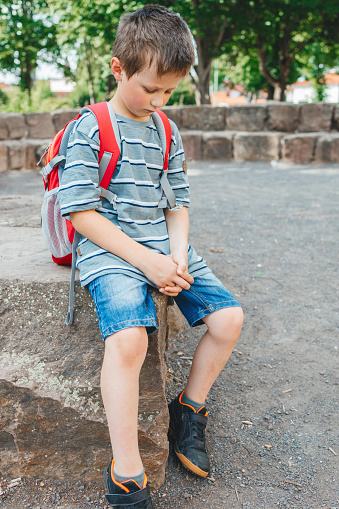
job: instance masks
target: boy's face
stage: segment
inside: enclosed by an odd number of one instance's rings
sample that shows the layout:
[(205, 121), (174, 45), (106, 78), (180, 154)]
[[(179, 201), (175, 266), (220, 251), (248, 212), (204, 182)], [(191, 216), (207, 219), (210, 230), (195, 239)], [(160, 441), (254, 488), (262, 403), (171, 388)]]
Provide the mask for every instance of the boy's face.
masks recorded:
[(152, 67), (148, 67), (128, 79), (118, 59), (114, 57), (111, 64), (113, 73), (118, 82), (118, 89), (112, 100), (112, 105), (116, 113), (137, 120), (145, 120), (149, 119), (150, 114), (166, 105), (172, 92), (184, 77), (176, 74), (168, 73), (160, 77), (157, 74), (156, 70)]

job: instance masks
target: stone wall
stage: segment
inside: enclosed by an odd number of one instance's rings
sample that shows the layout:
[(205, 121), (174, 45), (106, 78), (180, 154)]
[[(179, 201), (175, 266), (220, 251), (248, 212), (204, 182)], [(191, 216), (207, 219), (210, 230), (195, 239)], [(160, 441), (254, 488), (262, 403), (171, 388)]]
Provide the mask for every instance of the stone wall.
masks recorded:
[[(339, 105), (320, 103), (297, 105), (286, 103), (269, 102), (264, 104), (256, 104), (229, 107), (223, 106), (216, 107), (208, 106), (168, 107), (164, 108), (168, 116), (175, 121), (181, 132), (187, 159), (204, 160), (212, 159), (223, 160), (282, 160), (295, 163), (324, 162), (339, 162)], [(77, 115), (77, 109), (36, 114), (17, 114), (13, 113), (0, 115), (0, 171), (34, 168), (44, 149), (53, 137), (66, 123)]]

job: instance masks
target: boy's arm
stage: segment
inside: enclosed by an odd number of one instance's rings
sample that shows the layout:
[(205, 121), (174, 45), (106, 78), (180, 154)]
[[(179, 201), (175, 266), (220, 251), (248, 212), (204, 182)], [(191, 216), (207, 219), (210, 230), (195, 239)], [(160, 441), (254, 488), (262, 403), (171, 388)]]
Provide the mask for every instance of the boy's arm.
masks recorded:
[(186, 207), (182, 207), (180, 210), (172, 211), (168, 209), (165, 209), (165, 216), (169, 238), (171, 258), (177, 264), (177, 274), (190, 283), (193, 283), (193, 277), (188, 272), (188, 264), (187, 260), (188, 248), (188, 242), (189, 220), (188, 212)]
[(73, 226), (78, 232), (102, 248), (110, 252), (123, 259), (143, 272), (147, 278), (155, 284), (164, 294), (169, 295), (178, 294), (183, 288), (190, 289), (189, 281), (177, 272), (177, 263), (170, 257), (150, 251), (149, 249), (135, 241), (129, 237), (106, 218), (102, 216), (92, 208), (91, 210), (71, 212), (70, 215)]

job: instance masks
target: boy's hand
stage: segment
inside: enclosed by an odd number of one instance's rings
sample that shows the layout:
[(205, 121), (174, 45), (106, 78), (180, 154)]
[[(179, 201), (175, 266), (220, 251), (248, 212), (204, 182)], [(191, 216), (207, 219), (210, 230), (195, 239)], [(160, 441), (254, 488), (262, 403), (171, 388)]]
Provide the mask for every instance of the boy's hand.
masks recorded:
[[(187, 266), (187, 257), (178, 255), (171, 255), (172, 260), (176, 263), (177, 267), (177, 274), (186, 281), (191, 285), (194, 281), (193, 277), (188, 273)], [(166, 295), (173, 296), (177, 296), (178, 294), (183, 288), (178, 286), (172, 287), (168, 286), (164, 288), (159, 288), (160, 292)], [(189, 289), (188, 287), (184, 289)]]
[[(174, 262), (177, 266), (177, 274), (187, 281), (188, 283), (192, 284), (194, 281), (193, 277), (188, 273), (188, 270), (187, 255), (177, 254), (179, 255), (173, 254), (171, 254), (171, 257)], [(187, 252), (187, 250), (184, 251)]]
[(179, 272), (178, 273), (179, 268), (177, 263), (170, 256), (154, 253), (149, 253), (147, 264), (142, 270), (148, 279), (154, 283), (162, 294), (172, 296), (176, 296), (183, 289), (190, 289), (190, 282), (193, 282), (193, 278), (188, 274), (183, 264), (182, 264)]

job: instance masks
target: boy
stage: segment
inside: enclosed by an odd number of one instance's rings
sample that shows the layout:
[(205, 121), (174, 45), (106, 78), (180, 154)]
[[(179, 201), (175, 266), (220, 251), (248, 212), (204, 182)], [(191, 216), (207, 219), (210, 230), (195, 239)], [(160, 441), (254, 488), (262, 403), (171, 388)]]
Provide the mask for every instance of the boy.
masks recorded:
[(170, 403), (170, 427), (174, 437), (175, 452), (184, 465), (199, 476), (206, 477), (209, 472), (209, 463), (205, 448), (205, 430), (207, 415), (204, 403), (209, 390), (231, 354), (242, 325), (242, 311), (239, 304), (188, 244), (188, 222), (189, 190), (181, 139), (175, 124), (171, 123), (172, 139), (169, 157), (168, 179), (176, 197), (176, 206), (171, 209), (158, 207), (162, 197), (161, 175), (163, 168), (163, 154), (159, 136), (151, 115), (166, 104), (172, 92), (188, 73), (195, 60), (192, 36), (185, 22), (176, 14), (160, 6), (151, 5), (125, 16), (120, 20), (111, 63), (112, 72), (118, 84), (117, 91), (109, 104), (116, 114), (121, 140), (121, 154), (109, 188), (116, 196), (113, 204), (101, 198), (98, 186), (98, 159), (99, 143), (98, 126), (92, 113), (85, 114), (78, 121), (69, 140), (67, 159), (59, 193), (62, 215), (69, 215), (76, 230), (82, 235), (78, 251), (78, 265), (82, 285), (87, 285), (95, 303), (105, 347), (101, 379), (102, 396), (106, 412), (114, 457), (104, 473), (105, 484), (108, 491), (107, 499), (113, 507), (152, 508), (150, 493), (138, 448), (137, 424), (138, 418), (139, 375), (147, 350), (147, 337), (157, 328), (154, 305), (147, 285), (157, 287), (159, 292), (174, 298), (191, 326), (206, 324), (207, 330), (196, 350), (187, 384), (181, 394)]

